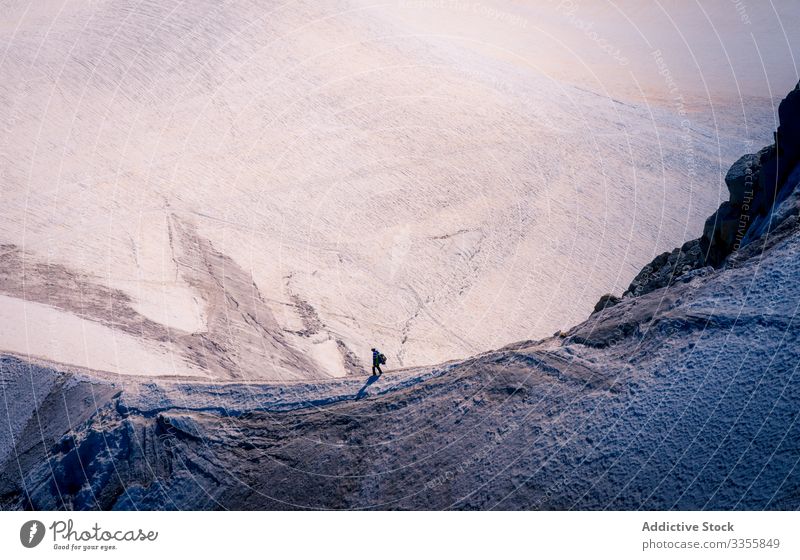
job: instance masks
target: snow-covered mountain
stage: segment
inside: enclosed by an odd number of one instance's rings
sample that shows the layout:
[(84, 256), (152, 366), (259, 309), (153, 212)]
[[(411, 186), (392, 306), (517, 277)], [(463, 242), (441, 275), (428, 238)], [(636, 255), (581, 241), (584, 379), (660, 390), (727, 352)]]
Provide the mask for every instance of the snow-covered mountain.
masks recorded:
[(769, 10), (738, 9), (732, 2), (545, 2), (324, 2), (110, 1), (16, 1), (2, 3), (0, 90), (2, 216), (0, 220), (0, 350), (31, 360), (86, 370), (137, 375), (248, 380), (296, 380), (361, 375), (372, 345), (379, 345), (394, 366), (417, 366), (466, 357), (518, 340), (539, 338), (583, 320), (602, 293), (620, 293), (652, 257), (701, 234), (706, 217), (727, 197), (721, 178), (738, 156), (770, 141), (776, 122), (776, 101), (798, 80), (791, 31), (800, 25), (796, 3), (772, 1)]
[(283, 383), (145, 379), (63, 371), (8, 356), (1, 359), (8, 428), (0, 428), (0, 505), (5, 508), (200, 509), (382, 508), (465, 509), (798, 509), (800, 505), (800, 387), (795, 376), (800, 365), (800, 286), (800, 83), (780, 105), (776, 143), (737, 161), (725, 176), (729, 197), (706, 223), (702, 236), (646, 265), (621, 297), (604, 297), (589, 319), (553, 337), (518, 343), (440, 366), (411, 368), (374, 377)]

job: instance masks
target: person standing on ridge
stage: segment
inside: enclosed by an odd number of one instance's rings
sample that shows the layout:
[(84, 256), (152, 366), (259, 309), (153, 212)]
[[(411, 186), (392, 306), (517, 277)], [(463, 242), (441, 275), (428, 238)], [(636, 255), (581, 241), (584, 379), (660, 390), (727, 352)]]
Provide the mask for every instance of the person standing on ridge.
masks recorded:
[(386, 357), (375, 348), (372, 348), (372, 375), (376, 377), (376, 368), (377, 370), (377, 375), (381, 375), (383, 373), (380, 366), (386, 363)]

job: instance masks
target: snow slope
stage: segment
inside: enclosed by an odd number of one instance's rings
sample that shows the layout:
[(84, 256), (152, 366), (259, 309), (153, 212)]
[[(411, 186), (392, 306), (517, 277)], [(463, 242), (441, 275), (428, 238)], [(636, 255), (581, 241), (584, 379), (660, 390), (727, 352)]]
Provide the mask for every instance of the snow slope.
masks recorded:
[[(6, 357), (1, 366), (10, 380), (4, 392), (10, 404), (30, 398), (35, 383), (38, 405), (28, 422), (17, 422), (3, 441), (14, 441), (13, 457), (0, 472), (0, 505), (5, 508), (68, 509), (447, 509), (798, 509), (800, 480), (800, 389), (796, 377), (800, 356), (797, 321), (800, 292), (796, 280), (800, 267), (800, 209), (795, 198), (793, 212), (766, 244), (721, 270), (686, 278), (668, 289), (629, 298), (572, 329), (566, 337), (522, 342), (460, 362), (394, 372), (366, 380), (352, 377), (309, 383), (235, 383), (138, 380), (67, 374)], [(93, 395), (92, 406), (81, 405), (88, 393)]]
[[(544, 336), (581, 320), (603, 292), (619, 292), (651, 256), (699, 234), (703, 221), (725, 195), (721, 177), (737, 155), (767, 141), (775, 125), (773, 98), (797, 81), (792, 38), (779, 30), (796, 27), (798, 10), (791, 2), (775, 2), (773, 12), (759, 10), (746, 24), (727, 2), (703, 3), (708, 18), (686, 3), (663, 3), (646, 8), (636, 3), (574, 2), (572, 12), (556, 1), (530, 7), (514, 2), (265, 2), (102, 2), (87, 3), (10, 1), (3, 4), (0, 103), (3, 212), (0, 227), (5, 267), (0, 293), (107, 328), (93, 330), (86, 347), (129, 347), (115, 339), (134, 335), (149, 355), (166, 356), (170, 375), (202, 374), (227, 379), (308, 379), (361, 373), (372, 345), (380, 345), (394, 367), (427, 364), (487, 350), (514, 340)], [(0, 350), (135, 375), (126, 356), (114, 368), (101, 359), (76, 360), (47, 349), (47, 343), (4, 335)], [(94, 293), (87, 304), (75, 295)], [(26, 333), (42, 332), (27, 322)]]
[[(800, 293), (800, 87), (799, 83), (781, 103), (776, 142), (750, 163), (759, 162), (751, 198), (773, 202), (764, 208), (754, 202), (740, 244), (717, 246), (714, 260), (659, 257), (637, 274), (637, 286), (565, 332), (536, 341), (529, 340), (434, 367), (405, 368), (374, 377), (281, 381), (166, 378), (77, 371), (7, 355), (0, 356), (0, 384), (7, 421), (0, 429), (0, 507), (11, 509), (562, 509), (747, 510), (800, 508), (800, 422), (800, 388), (795, 377), (800, 365), (800, 330), (796, 326)], [(175, 220), (169, 225), (180, 271), (211, 303), (207, 321), (216, 325), (227, 312), (262, 332), (260, 347), (252, 337), (231, 353), (217, 331), (181, 339), (185, 350), (202, 346), (208, 371), (252, 367), (267, 356), (289, 371), (285, 356), (293, 350), (278, 334), (258, 292), (248, 301), (246, 274), (187, 224)], [(42, 269), (86, 288), (87, 305), (73, 310), (101, 322), (110, 320), (96, 300), (110, 293), (63, 269)], [(728, 213), (718, 223), (711, 219), (702, 238), (684, 246), (715, 248), (715, 244), (736, 238)], [(743, 167), (737, 163), (729, 176), (730, 196), (719, 208), (747, 212), (739, 199)], [(128, 305), (113, 315), (121, 330), (130, 329), (140, 316)], [(142, 337), (165, 345), (159, 324), (138, 321), (147, 328)], [(223, 299), (207, 288), (222, 278), (231, 283)], [(306, 309), (307, 336), (319, 329), (318, 316)]]

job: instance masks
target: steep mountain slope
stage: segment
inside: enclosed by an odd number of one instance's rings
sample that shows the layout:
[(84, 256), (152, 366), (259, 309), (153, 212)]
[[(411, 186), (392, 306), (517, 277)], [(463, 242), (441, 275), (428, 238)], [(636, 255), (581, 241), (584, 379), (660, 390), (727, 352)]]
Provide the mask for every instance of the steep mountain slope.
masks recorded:
[[(577, 328), (574, 338), (525, 343), (430, 370), (391, 373), (368, 385), (356, 378), (315, 385), (227, 385), (188, 383), (113, 382), (60, 373), (7, 358), (3, 363), (8, 403), (31, 394), (31, 378), (42, 384), (33, 416), (18, 430), (4, 468), (0, 490), (4, 507), (156, 509), (249, 508), (601, 508), (794, 509), (799, 507), (800, 392), (795, 375), (800, 359), (796, 313), (800, 298), (795, 279), (800, 265), (800, 231), (795, 223), (767, 254), (673, 287), (667, 297), (652, 293), (614, 307), (626, 311), (626, 318), (606, 317)], [(592, 332), (591, 347), (575, 341), (587, 327)], [(608, 329), (617, 334), (616, 342), (600, 339)]]
[[(681, 271), (662, 283), (643, 283), (567, 332), (539, 341), (527, 341), (433, 368), (404, 369), (366, 380), (353, 376), (342, 379), (278, 384), (127, 378), (64, 371), (10, 357), (2, 358), (3, 394), (9, 426), (0, 431), (0, 504), (7, 508), (66, 509), (344, 508), (659, 509), (800, 509), (800, 388), (796, 376), (800, 362), (800, 331), (796, 322), (800, 301), (800, 137), (791, 133), (800, 125), (800, 84), (781, 105), (781, 121), (773, 151), (778, 172), (770, 194), (773, 203), (746, 227), (737, 251), (723, 255), (704, 245), (706, 265)], [(709, 220), (711, 237), (719, 243), (724, 221)]]
[[(118, 373), (261, 380), (320, 379), (361, 372), (370, 347), (378, 343), (396, 366), (418, 366), (486, 351), (512, 340), (541, 337), (580, 321), (603, 292), (619, 292), (640, 267), (667, 248), (701, 234), (704, 220), (723, 198), (720, 177), (748, 143), (763, 145), (774, 128), (774, 97), (796, 80), (795, 45), (776, 31), (797, 21), (797, 3), (778, 2), (745, 25), (727, 1), (708, 5), (709, 17), (691, 8), (693, 33), (686, 38), (669, 22), (677, 10), (623, 3), (628, 20), (596, 0), (582, 2), (578, 13), (565, 13), (557, 2), (528, 7), (507, 0), (481, 3), (373, 2), (97, 0), (87, 3), (18, 0), (3, 3), (0, 103), (2, 188), (0, 318), (21, 328), (0, 338), (0, 349), (22, 356)], [(593, 32), (620, 51), (628, 66), (593, 40)], [(61, 332), (84, 333), (60, 344)], [(728, 67), (719, 63), (728, 51), (736, 54)], [(770, 57), (758, 72), (760, 52)]]

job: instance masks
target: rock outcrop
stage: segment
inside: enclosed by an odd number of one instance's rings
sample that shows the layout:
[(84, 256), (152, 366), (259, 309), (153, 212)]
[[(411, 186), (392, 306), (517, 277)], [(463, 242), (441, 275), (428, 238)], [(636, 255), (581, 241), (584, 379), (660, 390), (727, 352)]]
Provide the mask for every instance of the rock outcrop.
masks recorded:
[(593, 312), (596, 313), (600, 311), (609, 307), (612, 307), (621, 301), (621, 298), (617, 297), (612, 294), (604, 294), (595, 306)]
[[(719, 268), (724, 266), (729, 256), (756, 237), (747, 233), (756, 228), (759, 236), (769, 230), (773, 210), (794, 191), (798, 179), (796, 170), (800, 168), (800, 82), (779, 105), (779, 127), (775, 134), (775, 143), (755, 153), (742, 156), (731, 166), (724, 179), (729, 192), (729, 200), (722, 203), (717, 211), (706, 220), (702, 237), (687, 242), (681, 247), (659, 255), (639, 272), (624, 293), (622, 298), (638, 296), (668, 287), (691, 273), (691, 278), (707, 267)], [(595, 314), (614, 305), (620, 300), (609, 299), (609, 295), (603, 295), (594, 308)]]
[(700, 242), (706, 264), (717, 267), (721, 266), (730, 254), (741, 247), (752, 224), (767, 217), (774, 207), (782, 201), (795, 186), (786, 183), (792, 171), (800, 161), (800, 83), (795, 87), (779, 105), (779, 127), (775, 134), (775, 143), (754, 154), (747, 154), (735, 162), (726, 175), (725, 180), (730, 196), (706, 222)]

